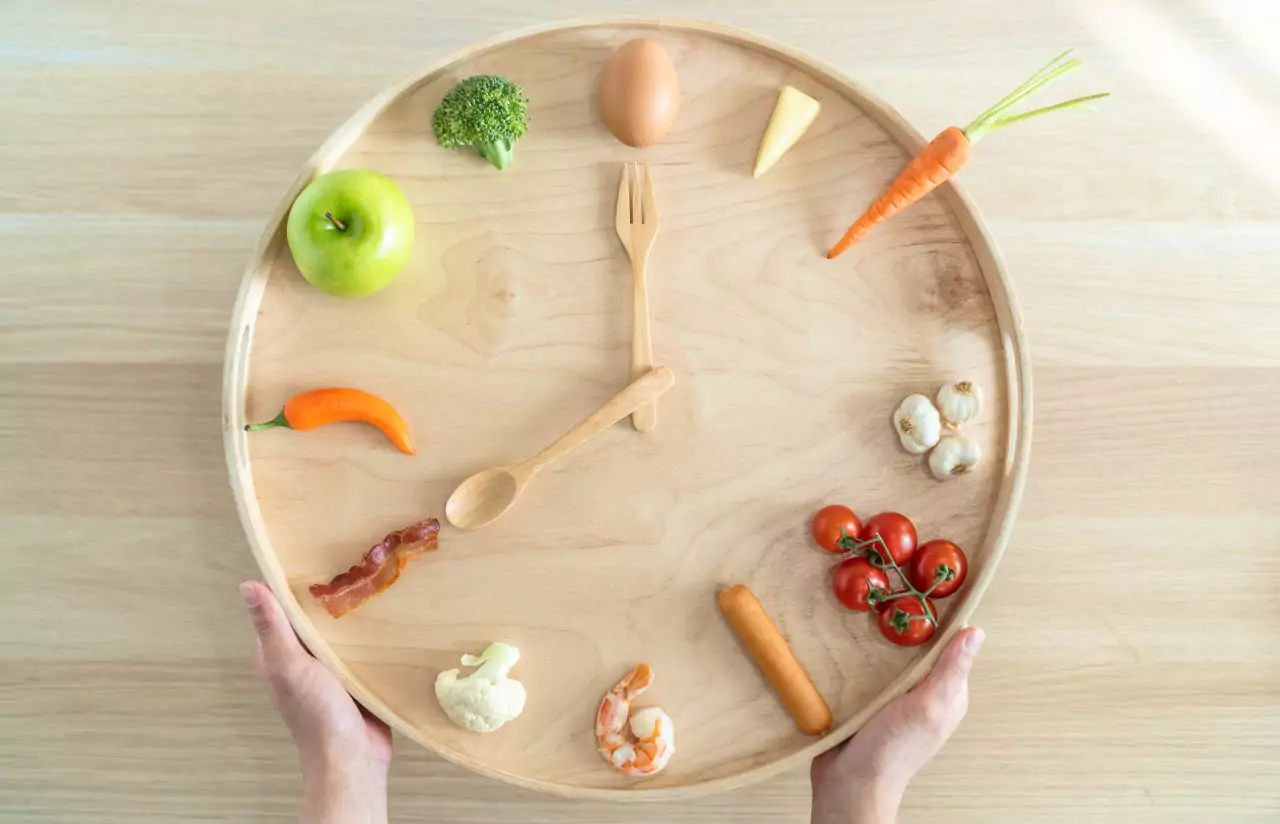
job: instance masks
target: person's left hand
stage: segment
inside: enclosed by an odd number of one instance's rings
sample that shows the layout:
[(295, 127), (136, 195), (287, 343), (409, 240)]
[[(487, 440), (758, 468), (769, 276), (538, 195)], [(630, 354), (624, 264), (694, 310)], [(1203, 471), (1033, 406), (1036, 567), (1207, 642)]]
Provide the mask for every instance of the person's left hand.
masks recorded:
[(308, 798), (333, 808), (335, 795), (353, 796), (363, 812), (368, 804), (381, 806), (385, 820), (386, 778), (392, 756), (392, 739), (388, 726), (358, 705), (328, 668), (311, 656), (294, 633), (277, 599), (266, 585), (252, 580), (240, 584), (240, 591), (250, 611), (257, 638), (256, 663), (272, 697), (297, 746), (307, 787), (304, 797), (304, 820), (330, 820), (322, 817), (309, 818), (306, 813)]

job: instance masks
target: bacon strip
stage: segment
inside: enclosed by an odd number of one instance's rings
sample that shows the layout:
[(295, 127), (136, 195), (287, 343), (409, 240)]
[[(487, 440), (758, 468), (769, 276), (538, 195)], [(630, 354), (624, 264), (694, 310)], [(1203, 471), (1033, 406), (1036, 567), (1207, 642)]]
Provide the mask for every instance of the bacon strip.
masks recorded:
[(387, 589), (395, 582), (410, 559), (437, 548), (440, 525), (437, 519), (431, 518), (389, 534), (380, 542), (365, 553), (360, 563), (335, 577), (329, 583), (311, 585), (309, 590), (334, 618), (339, 618)]

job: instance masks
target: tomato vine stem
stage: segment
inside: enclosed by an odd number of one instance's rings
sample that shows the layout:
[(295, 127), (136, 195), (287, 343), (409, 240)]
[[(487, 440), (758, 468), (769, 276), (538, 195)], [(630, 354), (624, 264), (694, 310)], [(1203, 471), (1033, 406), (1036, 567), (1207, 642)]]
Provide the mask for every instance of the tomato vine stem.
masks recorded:
[(859, 541), (848, 537), (842, 529), (842, 536), (837, 545), (844, 547), (851, 543), (843, 557), (865, 556), (872, 565), (882, 569), (890, 569), (895, 572), (905, 589), (890, 593), (885, 597), (877, 599), (877, 603), (884, 603), (901, 597), (912, 596), (919, 600), (924, 616), (907, 616), (907, 620), (928, 620), (936, 629), (939, 624), (927, 598), (945, 579), (936, 576), (933, 584), (925, 593), (916, 589), (902, 569), (893, 558), (882, 536), (876, 535), (865, 541)]

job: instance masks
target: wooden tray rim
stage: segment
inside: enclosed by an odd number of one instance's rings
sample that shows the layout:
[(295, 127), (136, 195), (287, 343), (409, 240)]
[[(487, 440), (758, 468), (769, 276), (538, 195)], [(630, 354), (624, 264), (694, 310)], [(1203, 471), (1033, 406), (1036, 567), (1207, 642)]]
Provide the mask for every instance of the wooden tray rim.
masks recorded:
[(1032, 427), (1031, 363), (1025, 331), (1009, 274), (976, 205), (954, 177), (937, 189), (957, 218), (973, 250), (995, 306), (1008, 385), (1008, 431), (1003, 477), (989, 526), (983, 566), (940, 633), (914, 661), (861, 710), (803, 749), (732, 775), (683, 785), (646, 789), (642, 782), (633, 789), (593, 788), (523, 777), (438, 746), (376, 697), (361, 682), (324, 639), (295, 598), (287, 576), (271, 546), (256, 496), (250, 464), (245, 426), (245, 399), (254, 328), (270, 270), (284, 237), (284, 226), (291, 205), (308, 182), (330, 169), (376, 119), (402, 97), (452, 67), (488, 51), (547, 33), (599, 27), (664, 29), (701, 34), (771, 54), (841, 90), (913, 154), (919, 151), (927, 140), (892, 107), (863, 86), (802, 51), (744, 29), (706, 21), (628, 17), (600, 17), (561, 21), (507, 32), (457, 50), (376, 95), (330, 135), (304, 165), (269, 219), (244, 273), (232, 315), (224, 362), (222, 423), (225, 454), (237, 509), (255, 560), (299, 637), (317, 658), (337, 674), (345, 688), (361, 704), (399, 733), (454, 764), (519, 787), (566, 798), (623, 801), (667, 801), (713, 794), (747, 786), (804, 764), (852, 736), (869, 718), (916, 683), (934, 663), (947, 641), (966, 625), (991, 582), (1011, 536), (1029, 468)]

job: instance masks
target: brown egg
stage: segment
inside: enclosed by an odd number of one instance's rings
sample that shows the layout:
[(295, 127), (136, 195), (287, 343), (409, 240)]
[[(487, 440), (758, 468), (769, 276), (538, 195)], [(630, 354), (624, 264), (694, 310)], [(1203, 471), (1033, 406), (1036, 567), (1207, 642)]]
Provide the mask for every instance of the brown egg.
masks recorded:
[(633, 147), (644, 147), (658, 143), (666, 134), (675, 120), (679, 106), (679, 84), (675, 69), (662, 46), (656, 40), (639, 38), (624, 43), (607, 62), (602, 73), (599, 99), (601, 115), (606, 127), (622, 142)]

